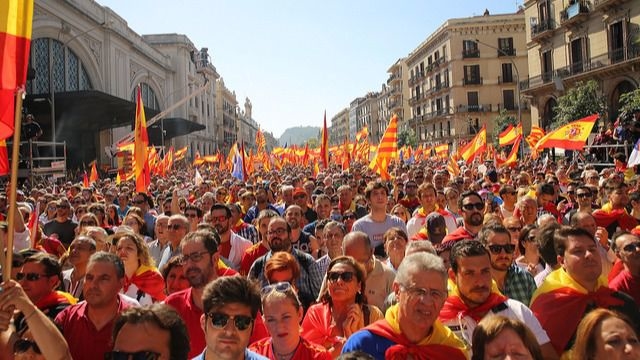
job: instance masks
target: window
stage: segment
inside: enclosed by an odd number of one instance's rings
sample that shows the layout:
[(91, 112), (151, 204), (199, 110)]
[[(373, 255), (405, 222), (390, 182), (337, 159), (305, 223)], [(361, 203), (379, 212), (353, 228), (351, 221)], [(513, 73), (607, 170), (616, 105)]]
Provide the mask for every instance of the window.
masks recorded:
[(551, 50), (542, 53), (541, 64), (542, 72), (542, 76), (543, 82), (550, 82), (552, 79), (553, 67)]
[(477, 90), (472, 92), (468, 92), (467, 95), (468, 111), (478, 111), (479, 109), (478, 94)]
[(471, 65), (469, 66), (464, 66), (464, 85), (475, 84), (481, 84), (482, 80), (480, 76), (480, 70), (479, 65)]
[(515, 100), (514, 94), (514, 90), (509, 89), (507, 90), (503, 90), (503, 98), (504, 108), (508, 110), (513, 110), (516, 108), (514, 98)]
[(515, 56), (515, 50), (513, 44), (513, 38), (509, 37), (510, 38), (498, 38), (498, 48), (500, 49), (498, 52), (498, 56)]
[(619, 21), (611, 25), (609, 29), (610, 53), (611, 62), (616, 63), (621, 61), (625, 59), (624, 39), (624, 30), (623, 21)]
[(502, 67), (501, 83), (511, 83), (513, 82), (513, 78), (512, 65), (511, 63), (504, 63), (503, 62)]
[(475, 41), (469, 40), (463, 40), (463, 55), (462, 53), (463, 58), (476, 58), (480, 56), (478, 45)]
[(584, 71), (583, 50), (583, 38), (579, 38), (574, 40), (570, 44), (571, 66), (571, 74), (575, 74), (580, 73)]

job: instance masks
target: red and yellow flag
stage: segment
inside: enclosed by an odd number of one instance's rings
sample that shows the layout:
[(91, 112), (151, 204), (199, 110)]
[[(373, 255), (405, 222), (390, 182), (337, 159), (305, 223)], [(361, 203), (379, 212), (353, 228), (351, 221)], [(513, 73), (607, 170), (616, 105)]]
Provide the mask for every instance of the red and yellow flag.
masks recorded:
[(99, 176), (97, 171), (96, 162), (97, 161), (93, 161), (92, 163), (91, 172), (90, 170), (89, 184), (92, 184), (98, 181), (99, 180)]
[(517, 157), (520, 144), (522, 140), (522, 135), (516, 137), (515, 142), (514, 142), (510, 153), (506, 159), (503, 159), (497, 156), (495, 157), (496, 161), (496, 166), (498, 167), (502, 167), (511, 166), (517, 164)]
[(257, 149), (256, 154), (260, 154), (265, 151), (266, 145), (266, 140), (264, 135), (261, 130), (262, 129), (258, 129), (256, 133), (256, 141)]
[(466, 162), (468, 164), (472, 162), (476, 156), (480, 154), (486, 150), (487, 143), (486, 140), (486, 125), (483, 126), (475, 137), (462, 149), (461, 154), (462, 157)]
[(329, 151), (328, 136), (328, 132), (326, 118), (326, 111), (325, 109), (324, 116), (324, 123), (321, 136), (321, 140), (320, 155), (323, 166), (326, 170), (329, 166)]
[(7, 175), (10, 173), (10, 169), (6, 141), (4, 140), (0, 140), (0, 176)]
[(370, 163), (369, 168), (375, 171), (385, 180), (390, 179), (387, 168), (390, 162), (398, 157), (397, 150), (397, 123), (398, 119), (396, 115), (393, 114), (386, 130), (378, 146), (376, 154)]
[(519, 135), (522, 135), (522, 123), (515, 127), (510, 124), (504, 131), (499, 134), (499, 145), (502, 146), (510, 145), (514, 143)]
[(435, 148), (436, 156), (443, 159), (448, 157), (449, 149), (449, 145), (447, 144), (440, 144), (442, 145), (437, 145)]
[(86, 170), (83, 173), (83, 188), (88, 188), (90, 185), (88, 176)]
[(547, 134), (538, 140), (534, 147), (536, 151), (545, 148), (560, 148), (568, 150), (582, 150), (589, 135), (595, 123), (599, 116), (597, 113), (569, 123)]
[(0, 139), (5, 139), (12, 136), (14, 128), (15, 96), (16, 89), (25, 86), (30, 49), (30, 42), (32, 31), (34, 0), (1, 0), (0, 5), (0, 52), (1, 56), (0, 61)]
[(134, 136), (134, 150), (135, 168), (134, 170), (136, 182), (136, 191), (146, 193), (150, 182), (150, 170), (148, 162), (147, 149), (149, 140), (147, 132), (146, 121), (144, 110), (144, 106), (141, 95), (141, 89), (138, 85), (137, 91), (135, 129)]
[(174, 161), (178, 161), (184, 159), (186, 155), (187, 149), (186, 145), (185, 147), (182, 148), (174, 152)]

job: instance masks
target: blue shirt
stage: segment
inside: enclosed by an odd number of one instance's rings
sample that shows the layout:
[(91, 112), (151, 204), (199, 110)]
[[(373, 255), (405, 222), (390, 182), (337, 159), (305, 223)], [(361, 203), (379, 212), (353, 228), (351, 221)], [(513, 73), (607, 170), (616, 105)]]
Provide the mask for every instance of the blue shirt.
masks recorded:
[(343, 354), (354, 351), (362, 351), (373, 356), (377, 360), (385, 360), (385, 353), (387, 349), (395, 344), (394, 342), (384, 337), (376, 335), (367, 330), (360, 330), (351, 335), (343, 347), (341, 353)]
[[(269, 360), (269, 359), (263, 356), (251, 351), (247, 349), (245, 349), (244, 359), (247, 360)], [(190, 360), (204, 360), (205, 358), (206, 348), (201, 354), (197, 356)], [(211, 357), (212, 360), (215, 357)]]

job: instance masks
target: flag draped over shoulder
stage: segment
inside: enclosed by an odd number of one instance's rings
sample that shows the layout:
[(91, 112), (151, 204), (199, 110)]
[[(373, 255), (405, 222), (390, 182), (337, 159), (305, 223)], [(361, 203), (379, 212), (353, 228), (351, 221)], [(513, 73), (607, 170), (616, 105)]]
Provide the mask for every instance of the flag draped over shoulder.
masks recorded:
[(0, 7), (0, 61), (0, 139), (6, 139), (13, 134), (14, 127), (15, 97), (16, 89), (25, 85), (30, 49), (30, 42), (32, 31), (34, 0), (0, 0)]
[(387, 170), (389, 164), (392, 160), (397, 158), (397, 123), (398, 119), (395, 113), (391, 118), (391, 119), (387, 128), (380, 142), (376, 153), (369, 165), (369, 168), (377, 172), (383, 180), (389, 180), (390, 176)]
[(321, 136), (321, 140), (320, 155), (323, 166), (326, 170), (329, 166), (329, 151), (328, 136), (328, 132), (326, 118), (326, 111), (325, 109), (324, 116), (324, 122), (322, 131)]
[(483, 126), (478, 133), (461, 151), (461, 156), (468, 164), (472, 162), (476, 156), (480, 154), (485, 151), (487, 146), (486, 135), (486, 125)]
[(599, 116), (598, 114), (594, 114), (569, 123), (555, 130), (550, 132), (538, 140), (534, 148), (536, 150), (547, 148), (560, 148), (568, 150), (582, 150), (589, 135), (595, 123)]
[(150, 182), (150, 170), (148, 162), (147, 149), (149, 140), (148, 138), (144, 106), (141, 95), (141, 89), (139, 85), (137, 89), (136, 106), (135, 131), (134, 134), (134, 153), (135, 167), (136, 191), (146, 193)]

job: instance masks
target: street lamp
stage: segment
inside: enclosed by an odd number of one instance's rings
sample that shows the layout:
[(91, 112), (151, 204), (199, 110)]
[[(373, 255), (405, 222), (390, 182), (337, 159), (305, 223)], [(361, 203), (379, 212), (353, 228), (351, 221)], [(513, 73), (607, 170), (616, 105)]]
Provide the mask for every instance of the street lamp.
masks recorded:
[[(520, 125), (522, 124), (521, 113), (521, 105), (520, 90), (519, 79), (520, 79), (518, 67), (510, 55), (505, 52), (504, 50), (490, 44), (483, 42), (478, 39), (472, 40), (478, 44), (481, 44), (494, 49), (503, 55), (506, 56), (513, 66), (515, 70), (516, 74), (516, 97), (518, 102), (517, 107), (517, 119)], [(520, 145), (522, 156), (524, 156), (524, 141), (521, 141)]]
[[(53, 157), (57, 157), (56, 135), (55, 104), (55, 87), (53, 81), (53, 55), (50, 51), (49, 58), (49, 78), (50, 96), (51, 122)], [(65, 55), (68, 44), (79, 37), (88, 33), (100, 27), (105, 28), (112, 23), (112, 19), (108, 22), (103, 22), (73, 36), (64, 42), (62, 43), (62, 47), (64, 67), (66, 67)], [(58, 35), (58, 39), (62, 33), (67, 34), (72, 30), (67, 25), (63, 23)]]

